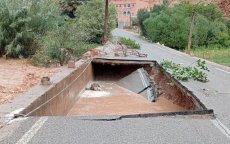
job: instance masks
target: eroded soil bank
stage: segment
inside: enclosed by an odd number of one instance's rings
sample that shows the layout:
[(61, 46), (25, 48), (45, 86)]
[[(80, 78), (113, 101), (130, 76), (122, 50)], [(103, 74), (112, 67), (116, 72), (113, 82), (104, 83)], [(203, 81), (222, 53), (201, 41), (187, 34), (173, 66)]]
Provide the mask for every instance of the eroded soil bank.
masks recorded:
[(0, 104), (6, 103), (7, 102), (26, 91), (27, 91), (33, 86), (40, 83), (41, 78), (44, 76), (49, 76), (49, 77), (60, 71), (61, 71), (61, 67), (57, 68), (45, 68), (35, 67), (28, 63), (27, 60), (23, 60), (16, 59), (18, 60), (11, 59), (7, 60), (3, 59), (0, 59)]

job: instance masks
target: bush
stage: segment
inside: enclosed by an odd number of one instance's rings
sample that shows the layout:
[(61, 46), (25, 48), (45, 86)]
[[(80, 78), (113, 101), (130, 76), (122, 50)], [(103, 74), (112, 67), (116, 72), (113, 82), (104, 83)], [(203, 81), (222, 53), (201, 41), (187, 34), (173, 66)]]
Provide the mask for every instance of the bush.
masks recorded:
[(146, 33), (147, 31), (144, 26), (144, 21), (149, 18), (149, 17), (154, 15), (155, 16), (159, 15), (161, 12), (161, 11), (165, 10), (168, 6), (168, 0), (163, 0), (163, 4), (161, 5), (156, 5), (152, 8), (151, 8), (150, 12), (146, 9), (142, 9), (138, 10), (137, 16), (139, 27), (140, 25), (141, 33), (142, 35), (146, 36)]
[(149, 17), (148, 19), (144, 21), (144, 26), (147, 31), (146, 33), (146, 37), (151, 40), (155, 42), (159, 42), (176, 49), (179, 49), (185, 47), (187, 43), (188, 29), (188, 18), (186, 17), (186, 13), (179, 9), (175, 8), (171, 8), (162, 12), (158, 15)]
[(129, 48), (134, 49), (139, 49), (140, 47), (140, 45), (134, 41), (130, 39), (124, 38), (120, 38), (119, 41), (121, 44), (125, 45)]
[[(101, 43), (104, 29), (104, 11), (105, 5), (103, 1), (101, 0), (92, 0), (87, 3), (87, 4), (79, 6), (76, 12), (76, 13), (78, 17), (78, 26), (81, 31), (82, 36), (87, 42), (94, 43)], [(109, 11), (108, 30), (108, 35), (110, 34), (111, 30), (115, 28), (116, 26), (116, 10), (114, 6), (115, 5), (110, 5), (109, 7)]]
[(28, 1), (22, 0), (16, 0), (12, 1), (7, 1), (7, 3), (4, 1), (0, 1), (0, 21), (1, 19), (0, 26), (0, 46), (1, 54), (5, 54), (11, 57), (27, 57), (35, 53), (37, 45), (35, 42), (35, 37), (44, 35), (46, 31), (52, 28), (54, 18), (55, 14), (58, 14), (58, 8), (52, 0), (32, 0)]
[(183, 3), (170, 8), (165, 7), (160, 10), (156, 8), (153, 13), (151, 13), (149, 18), (144, 21), (144, 32), (146, 37), (152, 41), (162, 43), (172, 48), (177, 49), (183, 49), (187, 46), (188, 40), (188, 34), (191, 16), (192, 13), (195, 13), (195, 19), (194, 26), (192, 34), (192, 47), (206, 46), (207, 47), (210, 45), (220, 45), (225, 47), (229, 44), (229, 39), (226, 33), (228, 30), (226, 24), (222, 21), (222, 16), (219, 9), (214, 5), (208, 5), (200, 4), (194, 5), (186, 3)]
[[(60, 65), (64, 65), (70, 59), (78, 57), (87, 51), (88, 51), (89, 48), (93, 48), (97, 46), (97, 44), (87, 42), (87, 39), (84, 38), (84, 33), (83, 33), (78, 25), (78, 19), (73, 19), (62, 17), (61, 17), (56, 23), (52, 31), (49, 32), (48, 31), (46, 35), (41, 38), (37, 39), (38, 43), (40, 44), (41, 50), (41, 51), (44, 55), (44, 57), (48, 57), (47, 56), (51, 59), (56, 61), (60, 63)], [(39, 56), (39, 53), (35, 54)]]
[(35, 66), (43, 67), (47, 67), (50, 63), (51, 59), (45, 52), (41, 50), (37, 50), (35, 54), (33, 55), (31, 59), (31, 63)]
[[(68, 59), (77, 57), (86, 52), (89, 48), (93, 48), (97, 46), (103, 34), (104, 8), (104, 4), (102, 0), (79, 1), (83, 5), (78, 5), (78, 1), (79, 0), (61, 0), (61, 8), (57, 1), (51, 0), (15, 0), (13, 1), (0, 1), (0, 56), (4, 54), (11, 57), (32, 57), (32, 64), (40, 66), (46, 66), (52, 61), (58, 61), (62, 66)], [(115, 7), (111, 5), (109, 8), (110, 15), (109, 16), (109, 34), (114, 27), (115, 29), (116, 19), (116, 14)], [(65, 13), (65, 4), (68, 6), (73, 6), (69, 12), (77, 14), (77, 18), (73, 19), (71, 16), (61, 15), (62, 12)]]
[(149, 19), (150, 13), (149, 14), (148, 10), (145, 9), (142, 9), (138, 10), (137, 16), (138, 20), (138, 23), (140, 27), (142, 35), (146, 36), (144, 35), (146, 35), (146, 31), (143, 23), (148, 17)]

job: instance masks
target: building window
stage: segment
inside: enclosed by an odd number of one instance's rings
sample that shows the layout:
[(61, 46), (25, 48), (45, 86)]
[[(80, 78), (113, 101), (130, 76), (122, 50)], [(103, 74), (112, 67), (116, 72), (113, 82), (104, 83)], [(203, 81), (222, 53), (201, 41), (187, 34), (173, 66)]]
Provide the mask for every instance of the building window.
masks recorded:
[(131, 4), (124, 4), (125, 9), (126, 8), (130, 8), (131, 6)]
[(127, 15), (128, 16), (130, 16), (130, 12), (128, 10)]
[(123, 13), (123, 14), (125, 17), (127, 13), (126, 12), (125, 10)]

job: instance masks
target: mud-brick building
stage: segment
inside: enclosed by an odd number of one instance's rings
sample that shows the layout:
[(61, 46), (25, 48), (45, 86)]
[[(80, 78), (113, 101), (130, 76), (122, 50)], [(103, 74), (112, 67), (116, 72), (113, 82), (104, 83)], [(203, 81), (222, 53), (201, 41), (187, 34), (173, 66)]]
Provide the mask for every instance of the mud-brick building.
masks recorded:
[(131, 19), (136, 17), (137, 15), (138, 10), (141, 9), (146, 8), (144, 9), (149, 9), (154, 6), (152, 5), (161, 4), (162, 2), (162, 0), (110, 0), (110, 3), (115, 5), (115, 6), (117, 10), (117, 14), (118, 26), (119, 28), (123, 28), (125, 26), (130, 26), (131, 22)]

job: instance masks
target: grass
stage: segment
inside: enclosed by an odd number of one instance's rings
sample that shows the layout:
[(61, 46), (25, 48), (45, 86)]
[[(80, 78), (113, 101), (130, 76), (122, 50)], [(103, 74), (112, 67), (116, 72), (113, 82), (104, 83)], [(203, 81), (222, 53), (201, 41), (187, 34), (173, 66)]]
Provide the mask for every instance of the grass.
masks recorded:
[(120, 38), (119, 41), (120, 43), (127, 46), (128, 48), (133, 49), (140, 49), (140, 45), (134, 41), (130, 39), (124, 38)]
[(216, 63), (228, 66), (230, 66), (230, 48), (195, 48), (197, 49), (193, 49), (192, 52), (195, 56), (205, 59), (209, 60)]

